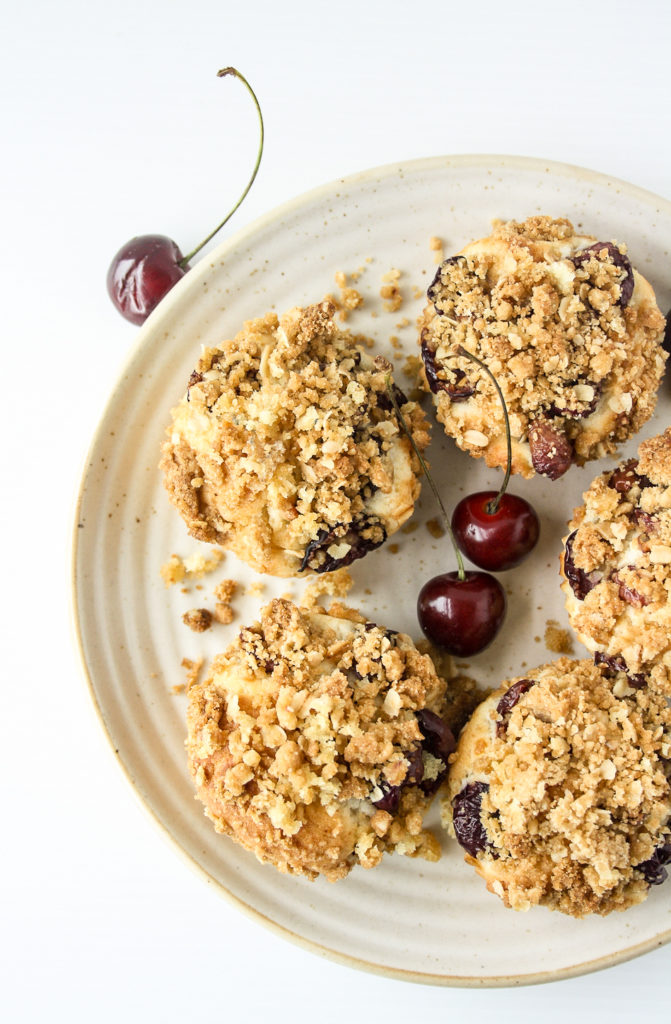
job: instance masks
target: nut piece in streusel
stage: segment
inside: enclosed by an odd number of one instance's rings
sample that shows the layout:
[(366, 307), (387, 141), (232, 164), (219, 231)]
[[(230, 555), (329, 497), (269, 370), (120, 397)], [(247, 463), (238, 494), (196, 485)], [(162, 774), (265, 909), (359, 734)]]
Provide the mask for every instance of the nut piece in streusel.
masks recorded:
[(513, 472), (528, 476), (539, 473), (556, 480), (571, 466), (606, 455), (638, 431), (652, 413), (666, 356), (661, 346), (665, 323), (649, 283), (632, 267), (624, 245), (577, 234), (569, 220), (536, 215), (523, 222), (496, 222), (491, 236), (472, 243), (442, 263), (428, 291), (429, 302), (422, 317), (421, 346), (426, 378), (446, 433), (474, 457), (484, 457), (489, 466), (506, 466), (506, 441), (503, 414), (495, 390), (483, 371), (466, 357), (455, 354), (460, 345), (484, 361), (500, 383), (508, 408), (513, 442)]
[(423, 816), (433, 795), (447, 774), (447, 760), (456, 745), (443, 717), (446, 682), (438, 677), (429, 656), (420, 654), (408, 637), (367, 622), (351, 611), (344, 617), (300, 608), (279, 598), (263, 609), (260, 621), (244, 629), (224, 653), (215, 658), (207, 678), (189, 689), (188, 742), (189, 766), (201, 801), (216, 830), (229, 836), (280, 871), (335, 880), (343, 878), (357, 862), (367, 868), (377, 865), (386, 851), (437, 860), (440, 852), (436, 838), (423, 828)]
[[(169, 495), (194, 537), (230, 549), (257, 571), (285, 577), (308, 572), (327, 572), (347, 565), (379, 546), (409, 518), (419, 493), (419, 466), (409, 440), (401, 429), (386, 389), (387, 370), (378, 368), (350, 334), (335, 325), (333, 304), (326, 302), (303, 309), (296, 308), (280, 318), (273, 314), (247, 322), (235, 339), (205, 351), (190, 378), (186, 394), (173, 412), (161, 463)], [(429, 441), (427, 420), (419, 407), (396, 389), (396, 396), (417, 445), (423, 450)]]
[(671, 427), (663, 433), (641, 443), (638, 456), (597, 477), (583, 496), (584, 504), (575, 511), (561, 559), (564, 592), (571, 626), (601, 666), (630, 687), (649, 686), (671, 698)]
[(577, 917), (626, 909), (644, 900), (651, 886), (664, 882), (671, 857), (671, 711), (662, 697), (648, 690), (622, 697), (592, 661), (562, 658), (505, 683), (478, 707), (461, 735), (442, 808), (444, 824), (466, 851), (466, 858), (507, 906), (522, 911), (538, 904)]

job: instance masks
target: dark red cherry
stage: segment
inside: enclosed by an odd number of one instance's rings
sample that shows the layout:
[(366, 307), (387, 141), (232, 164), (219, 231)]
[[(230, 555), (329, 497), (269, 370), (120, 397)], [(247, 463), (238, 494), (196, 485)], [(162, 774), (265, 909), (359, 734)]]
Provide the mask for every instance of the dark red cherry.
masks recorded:
[(255, 179), (260, 164), (264, 143), (264, 123), (258, 100), (250, 84), (241, 73), (232, 67), (226, 67), (217, 72), (218, 77), (235, 77), (242, 82), (252, 97), (259, 120), (259, 146), (253, 171), (242, 194), (220, 223), (193, 249), (184, 257), (176, 243), (165, 235), (147, 235), (134, 237), (122, 247), (113, 259), (107, 274), (107, 290), (114, 305), (125, 318), (136, 325), (141, 325), (164, 297), (189, 270), (191, 261), (228, 221), (244, 200)]
[(488, 571), (502, 571), (515, 567), (531, 552), (538, 540), (540, 525), (536, 512), (526, 500), (506, 491), (500, 498), (496, 511), (490, 511), (495, 506), (497, 491), (482, 491), (468, 495), (457, 504), (452, 517), (452, 528), (461, 551), (477, 566)]
[(490, 574), (477, 571), (466, 571), (461, 579), (457, 571), (434, 576), (422, 588), (418, 596), (417, 609), (419, 623), (427, 638), (453, 655), (460, 657), (470, 656), (484, 650), (495, 638), (504, 620), (506, 608), (506, 598), (501, 584)]
[(176, 243), (165, 235), (142, 235), (134, 238), (122, 246), (113, 259), (107, 274), (107, 287), (111, 300), (122, 315), (133, 324), (141, 325), (167, 293), (188, 272), (188, 265), (182, 267), (183, 256)]

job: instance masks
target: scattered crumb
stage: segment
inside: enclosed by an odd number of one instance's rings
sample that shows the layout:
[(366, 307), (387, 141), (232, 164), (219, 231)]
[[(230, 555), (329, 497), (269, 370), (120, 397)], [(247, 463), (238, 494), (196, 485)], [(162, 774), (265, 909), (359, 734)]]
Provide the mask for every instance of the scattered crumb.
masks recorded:
[(231, 579), (225, 579), (214, 588), (214, 595), (217, 601), (215, 606), (214, 617), (219, 623), (226, 624), (230, 624), (234, 618), (234, 613), (230, 603), (236, 590), (238, 585), (236, 581)]
[[(347, 284), (347, 275), (341, 271), (336, 271), (334, 278), (335, 282), (340, 290), (340, 296), (336, 303), (339, 309), (339, 319), (342, 321), (346, 320), (349, 312), (363, 305), (364, 301), (363, 297), (359, 291)], [(357, 280), (359, 274), (354, 274), (350, 275), (353, 280)]]
[(396, 543), (390, 543), (388, 546), (388, 551), (393, 554), (397, 554), (400, 549), (398, 544)]
[(208, 554), (200, 550), (184, 559), (176, 554), (172, 554), (169, 560), (161, 566), (160, 572), (166, 586), (182, 582), (186, 578), (191, 577), (200, 578), (216, 569), (224, 557), (224, 551), (213, 547)]
[(189, 628), (195, 632), (203, 632), (210, 628), (212, 623), (212, 613), (202, 607), (198, 609), (191, 609), (183, 614), (182, 620)]
[(423, 289), (417, 286), (413, 286), (413, 298), (417, 299), (421, 299), (425, 297), (425, 293)]
[(309, 583), (304, 592), (300, 606), (312, 608), (318, 604), (318, 598), (323, 595), (342, 598), (347, 596), (353, 585), (353, 579), (345, 567), (332, 572), (324, 574)]
[(404, 328), (410, 325), (410, 321), (407, 317), (403, 317), (401, 320), (396, 323), (396, 327), (400, 329)]
[(438, 518), (434, 517), (426, 522), (425, 527), (433, 538), (438, 539), (442, 538), (445, 534), (445, 530), (442, 524)]
[(443, 242), (438, 236), (432, 236), (429, 240), (429, 247), (434, 253), (434, 264), (441, 264), (444, 260)]
[(548, 620), (546, 624), (545, 635), (545, 645), (551, 651), (558, 654), (572, 654), (574, 649), (571, 635), (569, 630), (561, 627), (559, 623), (554, 620)]
[[(166, 586), (172, 585), (182, 581), (186, 575), (186, 571), (183, 563), (177, 554), (173, 554), (168, 561), (161, 566), (160, 572)], [(182, 588), (183, 592), (187, 592), (186, 588)]]
[(418, 529), (419, 523), (413, 520), (407, 523), (401, 528), (400, 532), (407, 535), (414, 533)]
[(534, 641), (538, 643), (542, 642), (541, 641), (541, 637), (539, 636), (534, 636)]
[(173, 687), (173, 692), (181, 692), (185, 689), (187, 690), (197, 682), (200, 672), (204, 662), (204, 658), (200, 658), (194, 661), (185, 657), (182, 660), (181, 665), (186, 671), (186, 679), (185, 684), (178, 685)]
[(214, 617), (219, 624), (227, 625), (233, 622), (234, 618), (234, 613), (232, 608), (230, 605), (223, 602), (217, 602), (215, 606)]
[(380, 290), (380, 297), (385, 300), (384, 309), (389, 312), (395, 312), (400, 309), (403, 301), (398, 282), (401, 276), (401, 271), (397, 269), (393, 268), (382, 276), (383, 285)]
[(261, 581), (257, 581), (248, 585), (246, 589), (246, 593), (251, 596), (256, 597), (260, 597), (263, 593), (265, 589), (265, 584)]

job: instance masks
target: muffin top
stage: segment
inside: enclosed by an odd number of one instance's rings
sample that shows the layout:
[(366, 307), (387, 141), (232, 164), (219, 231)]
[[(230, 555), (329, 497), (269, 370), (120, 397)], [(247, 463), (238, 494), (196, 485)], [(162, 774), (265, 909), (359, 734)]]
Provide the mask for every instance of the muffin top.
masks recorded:
[[(334, 320), (335, 306), (327, 302), (301, 309), (296, 308), (280, 318), (273, 314), (247, 322), (235, 339), (205, 350), (190, 379), (186, 394), (174, 410), (161, 461), (167, 492), (195, 538), (227, 547), (258, 571), (280, 576), (329, 571), (348, 564), (384, 542), (411, 515), (419, 490), (417, 458), (398, 421), (387, 387), (388, 368), (376, 365), (349, 333), (339, 329)], [(395, 388), (394, 394), (420, 450), (429, 442), (427, 421), (418, 406)]]
[(503, 412), (494, 387), (483, 370), (457, 351), (460, 346), (480, 358), (497, 378), (507, 403), (513, 440), (513, 471), (529, 477), (536, 472), (557, 480), (572, 464), (604, 456), (637, 431), (652, 413), (666, 357), (661, 345), (665, 321), (657, 306), (651, 285), (630, 265), (625, 245), (577, 234), (569, 220), (538, 216), (519, 222), (496, 223), (491, 236), (472, 243), (441, 265), (428, 291), (429, 302), (422, 317), (421, 346), (426, 378), (435, 400), (438, 418), (460, 447), (492, 466), (506, 466), (506, 445)]
[(479, 706), (460, 737), (443, 806), (444, 823), (467, 851), (466, 857), (508, 907), (521, 910), (540, 904), (576, 917), (624, 909), (645, 899), (650, 886), (666, 879), (664, 864), (671, 862), (671, 711), (663, 698), (647, 690), (620, 697), (604, 674), (589, 660), (559, 659), (504, 684)]
[(585, 503), (574, 512), (561, 562), (568, 617), (579, 637), (607, 672), (625, 672), (631, 687), (649, 686), (671, 697), (671, 427), (663, 433), (641, 443), (637, 459), (630, 459), (597, 477), (583, 496)]
[(199, 796), (217, 830), (228, 835), (281, 871), (334, 880), (344, 877), (356, 863), (375, 867), (386, 851), (437, 859), (440, 851), (435, 838), (422, 827), (423, 813), (447, 771), (447, 758), (454, 748), (453, 736), (442, 717), (445, 707), (445, 681), (438, 677), (430, 657), (420, 654), (407, 636), (386, 630), (353, 613), (320, 613), (277, 598), (264, 608), (259, 621), (244, 629), (224, 653), (215, 658), (207, 679), (189, 689), (188, 730), (189, 763)]

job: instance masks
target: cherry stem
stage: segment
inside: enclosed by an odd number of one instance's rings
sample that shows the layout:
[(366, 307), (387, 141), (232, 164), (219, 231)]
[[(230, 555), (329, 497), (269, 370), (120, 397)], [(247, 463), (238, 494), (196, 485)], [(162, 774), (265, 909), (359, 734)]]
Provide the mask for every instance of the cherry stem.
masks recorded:
[(423, 472), (431, 488), (435, 498), (440, 508), (445, 525), (453, 546), (457, 562), (459, 580), (464, 581), (466, 577), (465, 569), (462, 556), (452, 529), (450, 520), (436, 486), (425, 461), (404, 418), (393, 390), (393, 382), (391, 376), (387, 375), (385, 380), (387, 392), (400, 423), (409, 440), (418, 459)]
[(458, 355), (468, 358), (479, 366), (489, 377), (494, 385), (501, 403), (503, 412), (507, 447), (507, 465), (503, 481), (496, 497), (488, 502), (485, 508), (487, 514), (494, 515), (498, 510), (501, 501), (506, 491), (510, 479), (512, 467), (512, 446), (510, 425), (506, 402), (499, 384), (495, 376), (485, 362), (462, 346), (458, 346), (456, 351)]
[(191, 260), (220, 230), (228, 221), (239, 207), (247, 195), (256, 177), (261, 161), (264, 144), (264, 124), (261, 109), (256, 95), (250, 84), (242, 74), (233, 67), (228, 67), (218, 71), (216, 76), (221, 77), (233, 76), (237, 78), (245, 85), (253, 100), (258, 114), (260, 133), (258, 150), (255, 164), (250, 178), (244, 190), (236, 203), (219, 225), (194, 249), (179, 261), (179, 266), (185, 268)]

